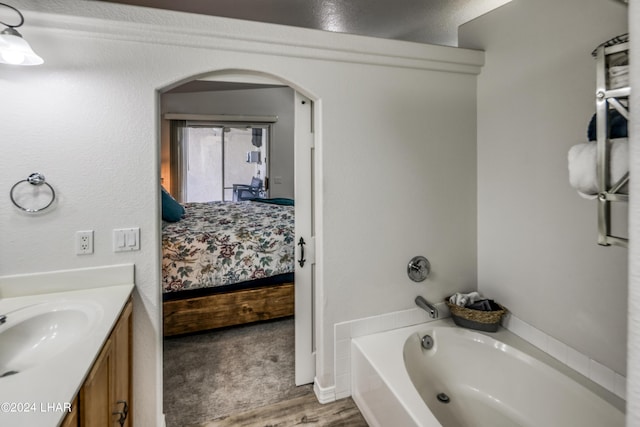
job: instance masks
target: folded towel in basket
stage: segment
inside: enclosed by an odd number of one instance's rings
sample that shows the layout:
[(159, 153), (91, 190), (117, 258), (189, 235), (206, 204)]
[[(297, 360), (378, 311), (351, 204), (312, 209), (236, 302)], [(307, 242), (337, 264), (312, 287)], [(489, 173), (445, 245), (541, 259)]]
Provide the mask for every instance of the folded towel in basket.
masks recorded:
[(458, 306), (463, 307), (467, 306), (474, 303), (484, 298), (477, 292), (472, 292), (467, 294), (460, 293), (456, 293), (449, 298), (449, 302)]
[(484, 311), (492, 311), (503, 310), (494, 300), (488, 299), (483, 299), (467, 306), (467, 308), (475, 310)]
[[(583, 143), (575, 145), (569, 150), (568, 159), (569, 176), (571, 186), (575, 188), (581, 196), (588, 199), (592, 199), (596, 198), (599, 192), (597, 176), (596, 156), (597, 144), (591, 143)], [(610, 164), (609, 168), (610, 176), (610, 182), (612, 185), (622, 178), (629, 169), (628, 146), (627, 139), (618, 139), (612, 141), (610, 145)], [(619, 192), (626, 193), (626, 184)]]

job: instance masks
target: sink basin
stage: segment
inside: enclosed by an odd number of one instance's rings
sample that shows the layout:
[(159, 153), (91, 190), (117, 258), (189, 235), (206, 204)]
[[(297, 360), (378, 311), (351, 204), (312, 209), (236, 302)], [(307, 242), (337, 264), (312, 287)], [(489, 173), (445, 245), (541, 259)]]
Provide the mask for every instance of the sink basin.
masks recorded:
[(6, 313), (7, 318), (6, 323), (0, 326), (0, 382), (4, 378), (23, 372), (55, 357), (83, 339), (96, 324), (101, 312), (100, 306), (93, 302), (66, 302), (62, 301), (36, 304)]

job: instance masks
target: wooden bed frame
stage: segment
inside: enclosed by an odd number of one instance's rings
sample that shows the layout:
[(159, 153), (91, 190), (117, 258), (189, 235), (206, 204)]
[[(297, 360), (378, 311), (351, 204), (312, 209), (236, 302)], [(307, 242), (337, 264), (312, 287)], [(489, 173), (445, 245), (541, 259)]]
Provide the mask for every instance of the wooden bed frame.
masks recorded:
[(268, 286), (232, 291), (197, 297), (166, 301), (163, 302), (163, 314), (164, 336), (170, 336), (241, 324), (290, 316), (294, 315), (294, 282), (289, 282)]

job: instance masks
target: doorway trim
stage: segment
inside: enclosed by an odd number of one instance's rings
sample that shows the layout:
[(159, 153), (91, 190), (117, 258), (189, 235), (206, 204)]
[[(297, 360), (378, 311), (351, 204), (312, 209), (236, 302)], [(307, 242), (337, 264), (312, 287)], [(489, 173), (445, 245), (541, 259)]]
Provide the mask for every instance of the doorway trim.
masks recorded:
[[(284, 78), (255, 70), (243, 69), (223, 69), (190, 76), (158, 90), (159, 95), (176, 87), (194, 80), (207, 80), (229, 82), (287, 86), (310, 100), (312, 104), (311, 121), (315, 130), (313, 140), (315, 150), (313, 172), (312, 213), (316, 232), (315, 245), (315, 277), (312, 300), (308, 303), (313, 305), (310, 315), (315, 341), (315, 365), (313, 382), (317, 397), (323, 403), (328, 401), (326, 397), (318, 395), (318, 390), (322, 390), (318, 381), (318, 375), (323, 365), (322, 349), (323, 349), (322, 299), (323, 291), (322, 246), (323, 241), (322, 236), (322, 149), (320, 128), (321, 118), (320, 109), (321, 103), (320, 98), (311, 92)], [(158, 149), (160, 149), (162, 136), (161, 130), (158, 135)], [(159, 115), (161, 129), (164, 125), (164, 118)], [(160, 329), (160, 342), (163, 342), (162, 329)], [(296, 137), (293, 144), (297, 147), (299, 142)], [(158, 174), (158, 184), (161, 183), (159, 169)], [(160, 307), (162, 307), (162, 294), (160, 294)], [(296, 126), (298, 121), (296, 117)]]

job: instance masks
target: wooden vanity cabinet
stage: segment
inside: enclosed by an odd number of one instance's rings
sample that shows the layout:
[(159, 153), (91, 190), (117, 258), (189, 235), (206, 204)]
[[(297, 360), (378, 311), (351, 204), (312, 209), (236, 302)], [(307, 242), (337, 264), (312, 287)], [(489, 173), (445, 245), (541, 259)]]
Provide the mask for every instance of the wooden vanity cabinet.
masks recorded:
[[(113, 425), (131, 427), (133, 423), (132, 420), (132, 339), (132, 301), (130, 300), (125, 307), (120, 320), (113, 331), (117, 332), (112, 335), (114, 350), (113, 354), (115, 366), (113, 385), (114, 394), (112, 396), (112, 412), (123, 412), (124, 421), (122, 424), (118, 423)], [(119, 421), (119, 415), (115, 415), (115, 421)], [(123, 320), (126, 314), (126, 321)]]
[(76, 397), (72, 403), (71, 410), (66, 416), (63, 421), (60, 427), (78, 427), (78, 398)]
[[(132, 427), (132, 381), (131, 377), (132, 363), (132, 301), (128, 300), (117, 322), (88, 375), (76, 399), (77, 404), (73, 405), (74, 411), (67, 415), (61, 426), (66, 427)], [(74, 416), (78, 421), (68, 420)]]

